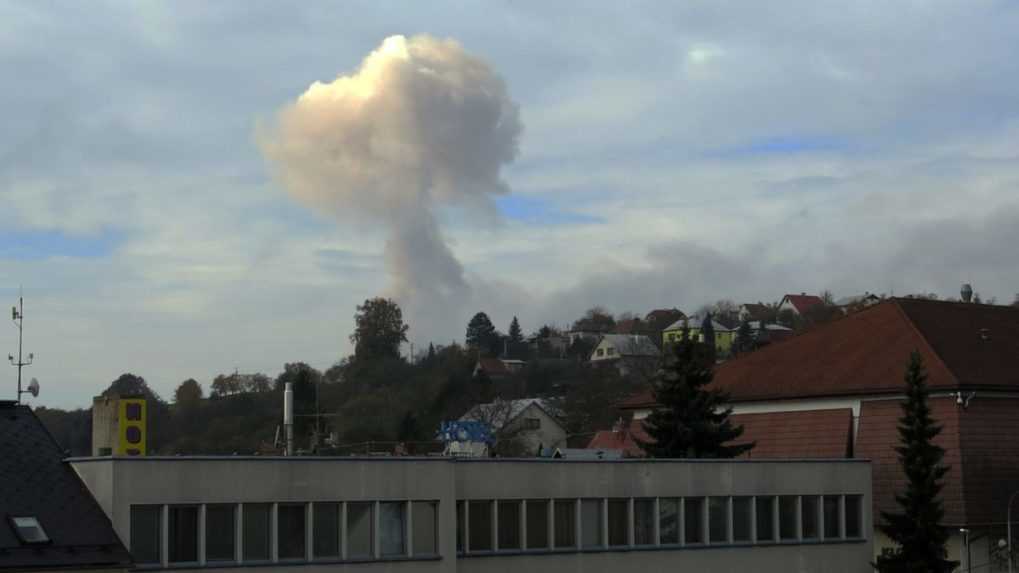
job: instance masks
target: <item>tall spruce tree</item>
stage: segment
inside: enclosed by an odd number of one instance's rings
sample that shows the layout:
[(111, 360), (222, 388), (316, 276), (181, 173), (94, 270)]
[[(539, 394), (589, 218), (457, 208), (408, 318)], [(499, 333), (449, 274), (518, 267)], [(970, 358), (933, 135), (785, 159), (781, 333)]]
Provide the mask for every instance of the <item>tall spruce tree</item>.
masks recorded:
[(905, 491), (895, 496), (901, 512), (881, 512), (883, 523), (880, 528), (896, 545), (895, 549), (880, 556), (875, 565), (878, 571), (884, 573), (950, 572), (957, 564), (946, 559), (946, 544), (949, 532), (941, 523), (944, 513), (942, 502), (939, 496), (948, 467), (942, 464), (944, 450), (931, 441), (942, 431), (932, 418), (928, 402), (927, 376), (921, 355), (915, 351), (911, 354), (905, 375), (906, 399), (902, 405), (903, 414), (898, 425), (901, 445), (896, 448), (907, 482)]
[(652, 392), (659, 407), (644, 420), (644, 429), (652, 440), (638, 444), (651, 458), (731, 458), (751, 450), (755, 444), (730, 444), (744, 433), (742, 426), (734, 426), (730, 420), (731, 408), (725, 406), (729, 398), (728, 394), (719, 390), (705, 388), (713, 380), (713, 342), (699, 343), (690, 339), (689, 330), (684, 328), (680, 339), (666, 355), (664, 365), (652, 379)]
[(509, 327), (508, 334), (510, 342), (515, 343), (519, 343), (523, 341), (523, 337), (521, 328), (518, 320), (516, 316), (514, 316), (511, 322)]

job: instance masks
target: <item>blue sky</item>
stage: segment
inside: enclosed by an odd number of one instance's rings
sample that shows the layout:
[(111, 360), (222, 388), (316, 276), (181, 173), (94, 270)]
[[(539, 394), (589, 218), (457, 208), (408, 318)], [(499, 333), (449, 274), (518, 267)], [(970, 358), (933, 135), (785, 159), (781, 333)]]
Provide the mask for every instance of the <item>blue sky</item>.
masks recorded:
[[(776, 300), (786, 292), (935, 292), (950, 297), (968, 281), (984, 296), (1010, 302), (1019, 288), (1019, 59), (1014, 56), (1019, 5), (1006, 0), (835, 3), (791, 0), (775, 4), (661, 3), (590, 4), (309, 2), (291, 5), (234, 1), (211, 3), (105, 2), (55, 5), (24, 0), (0, 4), (0, 253), (0, 292), (15, 298), (18, 284), (25, 287), (28, 347), (39, 357), (31, 372), (43, 383), (42, 405), (81, 406), (123, 371), (139, 373), (164, 395), (189, 376), (207, 385), (216, 374), (235, 370), (276, 375), (286, 362), (302, 360), (323, 369), (348, 353), (354, 305), (389, 288), (385, 266), (386, 230), (368, 217), (326, 217), (293, 200), (276, 179), (256, 144), (258, 131), (313, 83), (353, 73), (367, 54), (393, 33), (455, 39), (502, 77), (523, 123), (518, 157), (500, 173), (508, 189), (489, 210), (465, 208), (441, 212), (441, 232), (470, 286), (462, 304), (436, 321), (411, 323), (412, 338), (421, 344), (460, 338), (469, 315), (484, 309), (504, 328), (515, 314), (528, 332), (548, 323), (566, 324), (592, 305), (643, 313), (662, 305), (692, 310), (715, 299)], [(15, 329), (0, 329), (0, 348), (16, 346)]]

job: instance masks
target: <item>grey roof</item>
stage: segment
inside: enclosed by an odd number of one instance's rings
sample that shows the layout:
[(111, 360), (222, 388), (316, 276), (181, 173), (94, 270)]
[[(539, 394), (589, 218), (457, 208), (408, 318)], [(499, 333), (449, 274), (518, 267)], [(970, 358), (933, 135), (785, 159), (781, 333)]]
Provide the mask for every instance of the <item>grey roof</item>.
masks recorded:
[(660, 356), (660, 351), (647, 335), (621, 334), (605, 334), (599, 342), (607, 341), (615, 347), (618, 356)]
[[(131, 558), (115, 532), (109, 519), (70, 466), (62, 460), (65, 454), (40, 421), (28, 407), (10, 402), (0, 402), (0, 511), (3, 521), (0, 525), (0, 570), (52, 569), (123, 569), (131, 566)], [(26, 545), (22, 543), (8, 520), (8, 516), (35, 517), (49, 538), (50, 543)]]
[[(677, 321), (665, 329), (665, 331), (678, 330), (682, 329), (686, 323), (690, 329), (700, 329), (704, 318), (695, 316)], [(715, 332), (728, 332), (737, 330), (725, 325), (713, 318), (712, 323)]]

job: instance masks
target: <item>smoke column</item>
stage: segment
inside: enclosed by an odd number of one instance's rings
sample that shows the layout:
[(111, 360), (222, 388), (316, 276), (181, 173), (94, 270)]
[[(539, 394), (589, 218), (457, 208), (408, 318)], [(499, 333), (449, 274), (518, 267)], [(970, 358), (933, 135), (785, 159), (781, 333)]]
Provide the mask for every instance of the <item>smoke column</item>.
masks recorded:
[(502, 167), (516, 158), (521, 127), (516, 104), (510, 98), (503, 80), (483, 61), (467, 53), (457, 42), (424, 36), (391, 36), (366, 57), (353, 75), (340, 76), (330, 83), (313, 83), (300, 97), (280, 111), (275, 125), (259, 131), (259, 145), (287, 191), (304, 204), (341, 218), (371, 218), (388, 228), (385, 257), (391, 295), (409, 310), (409, 316), (420, 320), (411, 327), (426, 328), (461, 313), (471, 294), (462, 266), (445, 241), (434, 210), (445, 203), (490, 209), (493, 195), (509, 192), (499, 173)]

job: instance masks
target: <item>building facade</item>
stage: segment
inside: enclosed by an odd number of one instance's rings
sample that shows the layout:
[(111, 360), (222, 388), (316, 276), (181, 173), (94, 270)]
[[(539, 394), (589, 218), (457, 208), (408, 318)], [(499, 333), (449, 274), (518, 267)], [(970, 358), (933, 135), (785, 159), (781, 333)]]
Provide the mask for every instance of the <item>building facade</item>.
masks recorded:
[(230, 571), (263, 566), (275, 571), (322, 571), (491, 572), (521, 569), (536, 573), (572, 570), (593, 573), (631, 568), (649, 572), (696, 571), (869, 572), (871, 519), (870, 464), (859, 461), (680, 461), (459, 460), (446, 458), (312, 458), (230, 457), (116, 458), (77, 458), (70, 462), (105, 510), (141, 568), (215, 568)]

